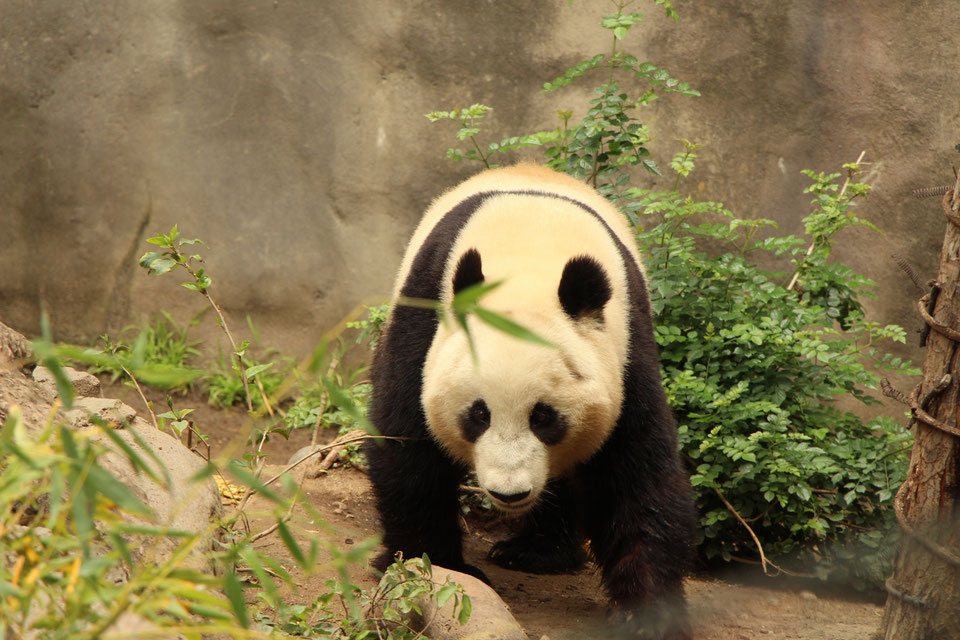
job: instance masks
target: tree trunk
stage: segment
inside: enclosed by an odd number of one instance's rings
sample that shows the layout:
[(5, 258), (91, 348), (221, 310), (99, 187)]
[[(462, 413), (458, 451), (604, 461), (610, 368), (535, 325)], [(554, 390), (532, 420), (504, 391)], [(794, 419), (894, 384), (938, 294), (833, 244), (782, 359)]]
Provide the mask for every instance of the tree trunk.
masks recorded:
[(883, 623), (884, 640), (960, 640), (960, 508), (960, 417), (958, 413), (960, 390), (960, 261), (960, 217), (956, 212), (960, 199), (955, 204), (952, 191), (944, 197), (943, 206), (948, 222), (940, 257), (939, 272), (933, 293), (921, 301), (921, 314), (926, 313), (930, 330), (927, 338), (922, 381), (909, 401), (914, 414), (916, 430), (907, 479), (898, 493), (895, 506), (902, 531), (902, 543), (895, 565), (894, 574), (887, 583), (888, 593)]

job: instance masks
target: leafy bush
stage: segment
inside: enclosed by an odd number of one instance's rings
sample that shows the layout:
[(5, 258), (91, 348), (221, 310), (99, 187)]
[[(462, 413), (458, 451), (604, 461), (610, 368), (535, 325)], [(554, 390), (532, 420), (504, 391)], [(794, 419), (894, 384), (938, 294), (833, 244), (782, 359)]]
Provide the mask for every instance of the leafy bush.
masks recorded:
[[(808, 172), (814, 210), (804, 218), (806, 237), (772, 235), (773, 221), (737, 218), (719, 203), (696, 201), (677, 192), (694, 167), (698, 146), (687, 141), (669, 164), (675, 175), (671, 191), (654, 191), (631, 186), (633, 166), (661, 175), (647, 148), (649, 132), (633, 113), (666, 91), (695, 97), (696, 91), (657, 66), (620, 52), (620, 43), (641, 14), (625, 12), (628, 1), (616, 0), (617, 13), (604, 17), (601, 26), (612, 31), (613, 51), (580, 62), (543, 87), (550, 92), (598, 72), (604, 77), (583, 117), (575, 122), (572, 111), (559, 111), (561, 123), (555, 130), (515, 136), (483, 146), (478, 139), (487, 105), (429, 113), (429, 120), (458, 122), (457, 138), (472, 143), (472, 150), (450, 149), (446, 155), (455, 160), (474, 160), (491, 167), (494, 155), (539, 146), (549, 166), (592, 184), (626, 214), (647, 261), (647, 274), (666, 391), (678, 418), (682, 451), (690, 466), (700, 514), (701, 550), (707, 557), (761, 559), (768, 568), (765, 555), (817, 560), (820, 575), (864, 545), (868, 556), (865, 568), (846, 567), (866, 579), (880, 577), (884, 531), (889, 521), (892, 494), (903, 479), (910, 435), (887, 418), (864, 423), (854, 412), (838, 407), (837, 399), (850, 398), (869, 404), (876, 402), (867, 391), (878, 386), (877, 367), (912, 372), (908, 364), (878, 350), (883, 341), (905, 342), (903, 329), (866, 321), (860, 300), (871, 293), (872, 282), (831, 259), (832, 239), (848, 225), (871, 225), (853, 213), (854, 202), (868, 193), (859, 162), (843, 166), (847, 176)], [(630, 92), (614, 80), (623, 75), (643, 82), (639, 92)], [(659, 2), (672, 17), (677, 17), (670, 5)], [(780, 264), (784, 272), (771, 271), (769, 265)]]
[[(836, 399), (849, 396), (869, 405), (877, 401), (865, 392), (880, 382), (870, 365), (910, 373), (907, 365), (874, 346), (884, 341), (905, 342), (905, 333), (898, 325), (880, 326), (865, 320), (858, 298), (868, 293), (872, 282), (859, 276), (834, 284), (836, 275), (848, 270), (829, 260), (828, 237), (857, 220), (849, 214), (838, 215), (812, 241), (813, 251), (806, 255), (801, 237), (760, 235), (771, 221), (739, 219), (716, 203), (698, 203), (675, 194), (633, 190), (626, 195), (640, 206), (634, 214), (640, 220), (655, 219), (652, 225), (638, 233), (638, 241), (648, 259), (648, 281), (666, 392), (678, 418), (681, 446), (694, 472), (691, 479), (698, 492), (704, 552), (708, 557), (752, 556), (756, 546), (738, 513), (759, 537), (768, 555), (813, 554), (821, 560), (833, 552), (822, 543), (843, 540), (886, 524), (892, 495), (905, 476), (904, 454), (911, 436), (888, 418), (863, 423), (853, 412), (836, 407)], [(854, 175), (844, 196), (837, 196), (839, 173), (820, 177), (811, 189), (818, 192), (814, 212), (804, 218), (808, 229), (832, 209), (845, 209), (854, 193), (866, 193)], [(789, 274), (768, 271), (757, 265), (775, 263), (778, 258), (795, 266), (802, 291), (787, 288)], [(873, 553), (881, 552), (873, 535), (862, 540)], [(713, 256), (708, 247), (731, 246), (735, 250)]]

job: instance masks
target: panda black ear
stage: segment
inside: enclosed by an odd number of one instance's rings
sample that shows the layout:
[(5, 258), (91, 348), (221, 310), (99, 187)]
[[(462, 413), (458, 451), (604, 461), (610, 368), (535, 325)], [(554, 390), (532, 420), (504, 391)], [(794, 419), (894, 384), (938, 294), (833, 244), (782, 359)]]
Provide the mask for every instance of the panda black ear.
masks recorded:
[(471, 248), (460, 258), (454, 272), (453, 281), (453, 291), (454, 295), (471, 286), (484, 282), (484, 276), (482, 272), (482, 264), (480, 254), (475, 248)]
[(570, 260), (564, 268), (558, 291), (559, 300), (564, 311), (574, 320), (589, 318), (603, 321), (603, 308), (613, 295), (610, 283), (601, 264), (596, 260), (588, 256), (579, 256)]

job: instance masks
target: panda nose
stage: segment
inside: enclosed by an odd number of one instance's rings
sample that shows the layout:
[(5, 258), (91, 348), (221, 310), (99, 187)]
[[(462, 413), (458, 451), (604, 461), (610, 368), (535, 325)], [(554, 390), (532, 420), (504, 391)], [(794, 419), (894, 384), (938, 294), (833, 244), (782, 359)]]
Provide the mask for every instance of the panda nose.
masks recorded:
[(488, 490), (491, 496), (504, 503), (514, 503), (519, 502), (526, 498), (530, 495), (531, 491), (525, 491), (520, 493), (508, 494), (504, 494), (496, 491)]

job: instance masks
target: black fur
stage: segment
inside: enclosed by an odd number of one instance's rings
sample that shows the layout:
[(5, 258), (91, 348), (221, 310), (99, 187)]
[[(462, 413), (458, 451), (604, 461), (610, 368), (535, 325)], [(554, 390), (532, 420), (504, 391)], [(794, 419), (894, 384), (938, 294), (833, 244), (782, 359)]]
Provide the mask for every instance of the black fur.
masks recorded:
[(582, 256), (571, 259), (565, 266), (558, 289), (558, 296), (563, 310), (574, 320), (592, 317), (602, 321), (604, 307), (612, 295), (612, 288), (601, 264), (596, 260), (588, 256)]
[[(459, 515), (458, 488), (467, 471), (443, 453), (429, 435), (420, 399), (423, 364), (439, 322), (434, 310), (399, 305), (394, 308), (373, 360), (371, 374), (374, 390), (370, 411), (372, 421), (382, 435), (404, 439), (371, 442), (365, 449), (384, 534), (384, 551), (372, 564), (382, 571), (389, 565), (398, 550), (408, 559), (428, 553), (434, 563), (488, 580), (478, 568), (464, 564)], [(453, 242), (462, 227), (485, 198), (479, 195), (461, 202), (434, 227), (414, 261), (410, 277), (400, 290), (403, 296), (439, 301), (441, 281)]]
[(566, 433), (568, 424), (566, 418), (558, 413), (554, 408), (539, 401), (532, 409), (529, 420), (531, 431), (540, 441), (549, 446), (558, 444), (563, 438)]
[(482, 272), (482, 263), (480, 255), (476, 248), (471, 248), (461, 257), (454, 272), (453, 281), (453, 292), (456, 294), (469, 287), (484, 282), (484, 276)]
[(465, 439), (473, 444), (489, 427), (491, 418), (490, 412), (486, 404), (482, 399), (477, 399), (460, 419), (460, 427)]
[[(481, 204), (499, 193), (556, 198), (574, 203), (606, 227), (626, 266), (629, 295), (630, 354), (623, 375), (624, 401), (620, 419), (601, 450), (562, 481), (551, 482), (554, 492), (533, 510), (521, 535), (494, 546), (490, 557), (499, 564), (529, 571), (568, 570), (582, 562), (580, 545), (585, 534), (602, 575), (604, 587), (623, 620), (624, 629), (635, 637), (677, 640), (690, 638), (681, 584), (692, 554), (695, 516), (690, 485), (679, 458), (676, 428), (660, 382), (657, 352), (643, 275), (628, 250), (593, 208), (563, 196), (535, 191), (480, 193), (461, 202), (438, 222), (421, 248), (400, 293), (405, 296), (438, 300), (442, 276), (458, 233)], [(427, 552), (434, 563), (483, 577), (480, 570), (464, 563), (458, 517), (457, 487), (467, 470), (447, 457), (430, 438), (420, 400), (423, 364), (437, 327), (437, 315), (430, 310), (396, 306), (374, 359), (372, 372), (374, 391), (370, 417), (383, 435), (405, 437), (405, 442), (387, 441), (366, 446), (370, 470), (384, 531), (385, 550), (374, 564), (383, 570), (397, 550), (409, 558)], [(608, 280), (583, 258), (570, 261), (585, 282), (569, 280), (569, 293), (557, 292), (579, 314), (602, 308), (610, 297)]]

